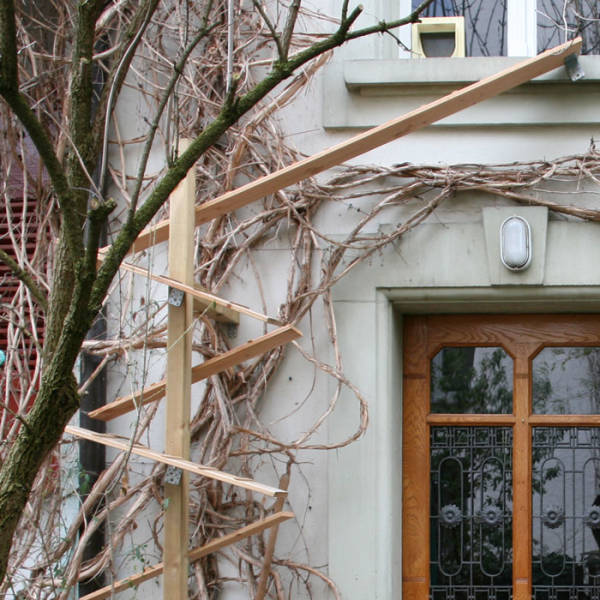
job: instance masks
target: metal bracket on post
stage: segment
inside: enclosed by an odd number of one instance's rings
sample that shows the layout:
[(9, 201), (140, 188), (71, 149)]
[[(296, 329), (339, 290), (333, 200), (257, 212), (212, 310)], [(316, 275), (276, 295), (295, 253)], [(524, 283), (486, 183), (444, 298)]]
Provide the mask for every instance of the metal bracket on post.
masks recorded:
[(170, 305), (177, 307), (181, 307), (185, 296), (185, 292), (176, 288), (169, 286), (168, 301)]
[(564, 62), (566, 70), (572, 82), (575, 82), (585, 77), (585, 73), (578, 60), (578, 56), (575, 54), (571, 54), (565, 58)]
[(165, 483), (173, 485), (179, 485), (181, 481), (183, 472), (180, 468), (170, 465), (167, 468), (164, 479)]

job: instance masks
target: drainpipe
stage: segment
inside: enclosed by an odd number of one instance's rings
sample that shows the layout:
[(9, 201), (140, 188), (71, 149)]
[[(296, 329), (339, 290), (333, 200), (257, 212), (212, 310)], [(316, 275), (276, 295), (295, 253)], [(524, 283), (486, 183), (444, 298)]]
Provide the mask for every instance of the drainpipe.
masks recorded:
[[(79, 440), (80, 477), (79, 484), (79, 493), (82, 503), (86, 500), (89, 492), (106, 466), (106, 454), (104, 445), (85, 440)], [(102, 406), (106, 403), (106, 372), (103, 368), (83, 395), (81, 401), (79, 422), (81, 427), (102, 433), (106, 433), (106, 426), (105, 422), (89, 418), (86, 413)], [(101, 551), (105, 542), (105, 529), (102, 523), (90, 538), (85, 547), (83, 554), (83, 561), (91, 559)], [(99, 365), (102, 358), (83, 352), (81, 356), (81, 381), (85, 381)], [(103, 574), (99, 574), (94, 579), (79, 583), (79, 598), (97, 590), (105, 585)], [(88, 335), (88, 339), (106, 339), (106, 318), (103, 311), (98, 316)], [(102, 508), (102, 499), (96, 506), (92, 507), (90, 514)]]
[[(104, 445), (81, 439), (79, 443), (79, 460), (80, 464), (79, 485), (80, 502), (84, 503), (89, 493), (106, 467), (106, 450)], [(100, 433), (106, 433), (106, 422), (87, 417), (89, 412), (106, 404), (107, 385), (106, 380), (106, 369), (103, 368), (81, 397), (79, 424), (83, 428)], [(83, 561), (91, 560), (102, 551), (105, 544), (105, 524), (100, 525), (86, 543), (83, 553)], [(80, 363), (80, 381), (85, 381), (98, 367), (102, 359), (82, 351)], [(107, 330), (106, 313), (102, 308), (86, 337), (93, 340), (106, 339)], [(99, 589), (105, 585), (104, 573), (100, 573), (93, 579), (79, 583), (77, 597), (82, 597)], [(94, 78), (95, 99), (100, 99), (105, 82), (104, 70), (97, 68)], [(101, 52), (109, 47), (108, 41), (103, 37), (97, 44), (97, 51)], [(102, 230), (98, 244), (104, 247), (107, 243), (106, 230)], [(103, 499), (90, 509), (89, 515), (93, 515), (97, 510), (102, 510)], [(95, 172), (94, 177), (96, 185), (100, 185), (101, 173)], [(104, 195), (105, 189), (99, 190)]]

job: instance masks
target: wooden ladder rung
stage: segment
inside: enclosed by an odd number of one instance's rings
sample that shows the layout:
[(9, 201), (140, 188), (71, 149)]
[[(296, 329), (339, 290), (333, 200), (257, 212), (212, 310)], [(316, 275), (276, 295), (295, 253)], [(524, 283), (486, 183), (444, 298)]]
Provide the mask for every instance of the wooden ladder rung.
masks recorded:
[(136, 274), (147, 277), (157, 282), (177, 289), (191, 295), (194, 299), (194, 305), (202, 308), (214, 306), (213, 310), (215, 315), (219, 315), (222, 320), (226, 320), (234, 323), (239, 323), (239, 314), (243, 314), (266, 323), (280, 326), (283, 323), (279, 320), (262, 314), (247, 307), (221, 298), (207, 291), (196, 283), (193, 287), (167, 276), (154, 274), (146, 269), (130, 263), (124, 262), (119, 267)]
[(158, 452), (139, 444), (133, 444), (128, 440), (109, 434), (98, 433), (83, 428), (72, 426), (66, 426), (65, 432), (80, 438), (95, 442), (169, 465), (173, 466), (191, 473), (261, 493), (268, 496), (277, 497), (285, 496), (287, 491), (260, 483), (248, 478), (236, 476), (211, 467), (198, 464), (182, 458)]
[[(229, 351), (211, 358), (192, 368), (192, 383), (198, 382), (212, 375), (225, 370), (286, 343), (301, 336), (301, 332), (291, 325), (286, 325), (258, 338), (249, 341)], [(87, 416), (103, 421), (107, 421), (122, 415), (148, 403), (160, 400), (166, 394), (166, 378), (156, 383), (132, 394), (119, 398), (94, 411), (89, 412)]]

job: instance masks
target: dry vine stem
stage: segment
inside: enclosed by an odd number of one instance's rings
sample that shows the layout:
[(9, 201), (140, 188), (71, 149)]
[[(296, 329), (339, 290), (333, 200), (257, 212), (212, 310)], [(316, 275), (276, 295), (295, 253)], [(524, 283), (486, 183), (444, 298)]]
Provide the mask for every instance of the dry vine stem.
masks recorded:
[[(279, 463), (293, 462), (292, 481), (302, 474), (301, 462), (306, 452), (327, 451), (350, 444), (363, 434), (368, 424), (367, 403), (345, 370), (338, 343), (331, 291), (336, 282), (353, 268), (394, 243), (425, 220), (443, 203), (450, 203), (454, 195), (475, 192), (487, 202), (538, 204), (566, 217), (600, 221), (600, 211), (584, 206), (589, 187), (600, 184), (600, 155), (593, 145), (586, 153), (549, 161), (493, 166), (469, 165), (445, 166), (347, 167), (325, 182), (310, 181), (282, 191), (247, 210), (215, 220), (198, 231), (196, 280), (213, 293), (225, 292), (240, 279), (254, 279), (264, 314), (274, 303), (266, 295), (254, 253), (273, 240), (287, 240), (287, 276), (277, 316), (282, 322), (299, 322), (309, 333), (326, 323), (334, 364), (329, 365), (307, 345), (291, 347), (315, 369), (335, 379), (335, 391), (309, 426), (284, 439), (261, 419), (261, 403), (266, 387), (281, 365), (285, 354), (280, 348), (233, 370), (213, 376), (195, 393), (195, 411), (191, 425), (194, 459), (205, 464), (246, 474), (283, 470)], [(69, 439), (41, 471), (11, 556), (10, 575), (0, 589), (0, 595), (23, 589), (22, 598), (67, 598), (74, 584), (104, 571), (109, 577), (159, 560), (164, 466), (143, 464), (119, 455), (96, 482), (82, 506), (77, 497), (77, 467)], [(37, 163), (28, 159), (30, 143), (8, 113), (3, 112), (2, 160), (5, 206), (3, 238), (20, 265), (27, 265), (45, 290), (51, 270), (52, 241), (57, 235), (57, 219), (47, 192), (47, 179)], [(157, 286), (130, 273), (115, 284), (108, 308), (109, 328), (107, 339), (87, 340), (85, 350), (108, 362), (114, 396), (143, 387), (148, 370), (160, 371), (166, 344), (164, 298), (156, 301)], [(223, 138), (195, 167), (203, 200), (299, 158), (287, 144), (274, 118), (277, 109), (297, 97), (326, 58), (314, 62)], [(4, 383), (0, 407), (1, 461), (21, 424), (16, 416), (25, 415), (40, 379), (39, 316), (29, 290), (13, 279), (5, 279), (16, 291), (3, 299), (2, 316), (7, 324), (8, 361), (2, 373)], [(216, 25), (214, 40), (189, 62), (175, 91), (179, 100), (158, 132), (166, 148), (171, 146), (174, 131), (185, 137), (198, 131), (218, 110), (225, 92), (226, 32), (223, 23)], [(262, 517), (269, 508), (256, 499), (205, 479), (192, 481), (192, 547)], [(152, 115), (171, 69), (166, 48), (188, 36), (185, 25), (202, 3), (178, 4), (176, 14), (157, 13), (129, 84), (144, 97)], [(27, 28), (18, 29), (31, 63), (23, 85), (38, 107), (52, 97), (56, 111), (42, 116), (53, 128), (64, 122), (69, 108), (62, 102), (65, 65), (62, 55), (69, 15), (62, 3), (56, 2), (55, 45), (43, 49), (27, 38)], [(190, 598), (210, 598), (231, 578), (251, 590), (262, 563), (264, 541), (261, 537), (217, 558), (211, 555), (194, 565)], [(269, 33), (255, 13), (236, 7), (234, 59), (241, 87), (253, 79), (255, 66), (269, 62), (264, 50)], [(278, 556), (270, 588), (271, 598), (294, 597), (301, 586), (310, 591), (318, 581), (337, 595), (334, 582), (312, 565), (309, 547), (293, 556)], [(114, 189), (123, 195), (122, 216), (136, 199), (129, 162), (144, 141), (129, 135), (116, 112), (110, 124), (112, 154), (105, 171)], [(356, 428), (347, 438), (323, 443), (321, 431), (345, 388), (356, 400)], [(234, 345), (222, 327), (200, 314), (193, 349), (208, 358)], [(318, 215), (331, 207), (353, 217), (344, 238), (332, 237), (315, 225)], [(109, 31), (128, 23), (127, 0), (114, 3), (101, 21), (107, 30), (107, 53), (111, 52)], [(93, 529), (107, 524), (107, 545), (92, 561), (83, 562), (83, 548)], [(147, 441), (157, 406), (140, 409), (132, 439)], [(13, 200), (17, 192), (34, 201), (35, 210), (18, 209)], [(161, 258), (152, 250), (135, 260), (154, 268)], [(292, 39), (297, 51), (316, 38), (304, 33)], [(293, 432), (295, 409), (281, 417)], [(33, 254), (23, 241), (31, 231), (35, 238)], [(577, 192), (562, 196), (560, 186), (566, 183)], [(142, 186), (149, 189), (156, 177), (146, 176)], [(555, 200), (547, 200), (547, 190), (553, 191)], [(377, 228), (381, 223), (392, 223), (392, 228)], [(30, 556), (40, 557), (31, 568)]]

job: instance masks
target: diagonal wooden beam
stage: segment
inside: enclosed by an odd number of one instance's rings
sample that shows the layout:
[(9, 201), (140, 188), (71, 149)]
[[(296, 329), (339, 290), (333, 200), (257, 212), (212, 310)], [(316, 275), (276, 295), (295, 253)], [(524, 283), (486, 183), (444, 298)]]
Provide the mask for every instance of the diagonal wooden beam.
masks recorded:
[[(195, 224), (199, 225), (222, 215), (240, 208), (267, 195), (299, 182), (375, 148), (406, 135), (462, 110), (515, 87), (549, 71), (562, 66), (566, 57), (581, 52), (581, 37), (553, 48), (449, 94), (399, 117), (357, 135), (330, 148), (215, 198), (196, 207), (195, 212)], [(168, 239), (169, 221), (164, 220), (143, 231), (132, 245), (132, 252), (138, 252)]]
[[(282, 325), (281, 321), (254, 311), (245, 306), (228, 301), (206, 291), (194, 286), (188, 285), (170, 277), (162, 275), (157, 275), (144, 268), (124, 262), (119, 266), (121, 268), (177, 289), (191, 295), (196, 300), (205, 306), (213, 304), (226, 310), (243, 314), (269, 324)], [(228, 321), (235, 321), (235, 317), (230, 317)]]
[[(269, 351), (278, 346), (286, 344), (302, 335), (300, 331), (291, 325), (286, 325), (258, 338), (249, 341), (229, 351), (211, 358), (196, 366), (192, 370), (192, 383), (194, 383)], [(105, 421), (115, 418), (133, 410), (142, 405), (159, 400), (165, 395), (166, 387), (166, 380), (164, 379), (155, 384), (129, 395), (120, 398), (100, 408), (88, 413), (89, 417)]]
[[(230, 303), (226, 306), (217, 304), (212, 300), (195, 296), (193, 298), (193, 311), (195, 316), (204, 315), (218, 322), (227, 323), (233, 325), (239, 325), (240, 319), (240, 312), (232, 308)], [(283, 323), (265, 315), (260, 315), (260, 321), (280, 325)], [(206, 289), (198, 284), (194, 284), (194, 289), (199, 293), (210, 295)], [(254, 315), (259, 314), (252, 311)]]
[[(190, 562), (196, 561), (205, 556), (263, 531), (269, 528), (277, 526), (283, 522), (294, 517), (294, 512), (280, 512), (216, 539), (198, 548), (192, 550), (187, 554)], [(80, 598), (80, 600), (103, 600), (112, 596), (112, 594), (127, 590), (162, 574), (164, 567), (163, 563), (158, 563), (157, 565), (147, 568), (141, 573), (134, 575), (93, 592)]]
[(120, 450), (130, 452), (136, 455), (169, 465), (173, 466), (191, 473), (240, 487), (269, 496), (279, 497), (287, 495), (287, 491), (260, 483), (248, 478), (233, 475), (208, 466), (198, 464), (182, 458), (163, 453), (157, 452), (145, 446), (138, 444), (131, 445), (131, 441), (114, 435), (94, 432), (83, 428), (68, 425), (65, 429), (66, 433)]

